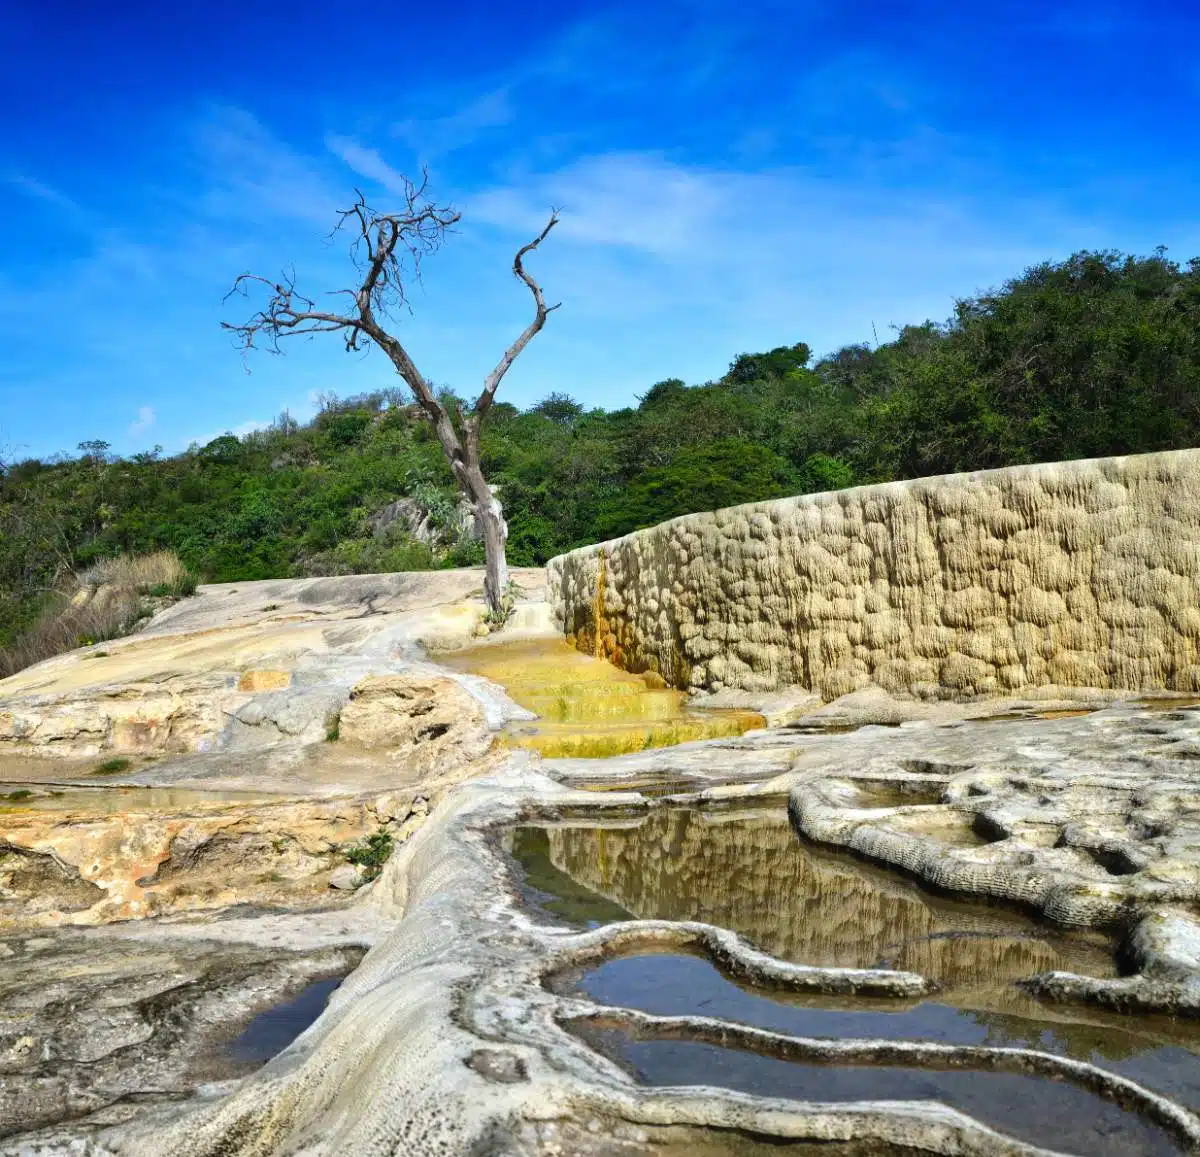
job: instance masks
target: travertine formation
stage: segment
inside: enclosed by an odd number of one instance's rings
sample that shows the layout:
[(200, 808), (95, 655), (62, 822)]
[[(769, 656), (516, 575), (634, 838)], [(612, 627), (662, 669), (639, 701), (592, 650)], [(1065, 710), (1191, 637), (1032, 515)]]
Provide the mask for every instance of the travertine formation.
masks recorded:
[(891, 692), (930, 698), (959, 698), (1049, 685), (1122, 689), (1200, 690), (1200, 450), (1011, 468), (851, 489), (695, 514), (553, 559), (548, 567), (550, 595), (560, 627), (581, 646), (632, 671), (655, 670), (676, 687), (716, 691), (729, 687), (762, 691), (794, 683), (833, 699), (872, 682)]
[(428, 814), (428, 800), (411, 789), (365, 797), (274, 799), (262, 796), (148, 789), (57, 790), (56, 797), (38, 786), (18, 802), (0, 808), (0, 934), (69, 925), (95, 925), (150, 916), (226, 909), (234, 904), (285, 905), (296, 909), (328, 902), (331, 874), (346, 864), (345, 849), (385, 825), (399, 839)]
[[(596, 1023), (620, 1026), (631, 1033), (744, 1048), (814, 1064), (941, 1068), (1030, 1075), (1073, 1084), (1160, 1127), (1182, 1153), (1200, 1146), (1200, 1118), (1165, 1097), (1098, 1065), (1035, 1050), (900, 1040), (843, 1041), (778, 1034), (701, 1016), (658, 1017), (557, 994), (544, 984), (548, 975), (624, 952), (698, 951), (735, 974), (802, 992), (905, 1001), (928, 991), (927, 981), (909, 972), (791, 964), (767, 956), (724, 929), (689, 921), (640, 920), (580, 933), (529, 921), (516, 903), (497, 837), (505, 825), (531, 818), (554, 822), (583, 807), (597, 816), (644, 816), (655, 807), (635, 798), (565, 791), (514, 756), (492, 778), (464, 783), (390, 863), (369, 897), (381, 917), (403, 916), (338, 991), (323, 1017), (278, 1058), (224, 1096), (121, 1121), (29, 1135), (22, 1150), (0, 1143), (0, 1154), (67, 1154), (70, 1137), (90, 1136), (94, 1155), (207, 1157), (296, 1153), (382, 1157), (399, 1152), (530, 1157), (568, 1152), (599, 1155), (683, 1153), (689, 1137), (713, 1146), (713, 1153), (752, 1153), (755, 1140), (822, 1142), (831, 1154), (1045, 1157), (1052, 1151), (1012, 1139), (934, 1101), (863, 1101), (841, 1104), (780, 1100), (704, 1087), (659, 1089), (641, 1086), (572, 1032)], [(738, 740), (693, 748), (693, 758), (713, 770), (725, 763)], [(847, 736), (817, 741), (823, 759), (832, 760)], [(783, 738), (793, 760), (814, 742), (797, 735)], [(875, 809), (878, 820), (905, 819), (904, 807)], [(795, 782), (791, 774), (773, 785), (773, 794)], [(890, 778), (878, 767), (875, 782)]]
[[(0, 1123), (0, 1157), (390, 1157), (397, 1153), (515, 1157), (739, 1157), (812, 1145), (831, 1157), (1049, 1157), (1048, 1142), (1005, 1136), (966, 1109), (920, 1097), (831, 1102), (691, 1085), (652, 1088), (593, 1047), (588, 1032), (607, 1026), (632, 1037), (744, 1050), (805, 1065), (982, 1073), (1071, 1085), (1159, 1130), (1160, 1153), (1200, 1153), (1200, 1120), (1175, 1089), (1104, 1063), (1036, 1049), (886, 1037), (842, 1040), (602, 1004), (553, 988), (552, 977), (624, 954), (690, 951), (729, 975), (814, 1000), (894, 1006), (963, 989), (959, 965), (999, 969), (1052, 1010), (1080, 1003), (1101, 1019), (1131, 1008), (1200, 1016), (1200, 811), (1194, 805), (1200, 717), (1181, 696), (1140, 704), (1097, 692), (1055, 712), (1046, 696), (1007, 703), (1005, 721), (978, 719), (997, 705), (897, 702), (873, 686), (785, 727), (603, 760), (544, 760), (524, 751), (471, 758), (482, 727), (497, 728), (517, 710), (481, 678), (438, 669), (420, 657), (416, 639), (469, 637), (476, 611), (433, 593), (420, 615), (394, 579), (367, 576), (243, 593), (243, 620), (220, 588), (171, 610), (178, 636), (154, 651), (59, 659), (0, 691), (39, 719), (74, 694), (119, 697), (122, 678), (164, 681), (209, 642), (222, 695), (239, 695), (210, 752), (162, 753), (105, 778), (89, 745), (86, 764), (43, 758), (8, 740), (9, 797), (0, 810), (0, 887), (56, 899), (33, 923), (69, 924), (139, 914), (118, 904), (161, 891), (167, 915), (86, 929), (23, 930), (0, 945), (25, 980), (0, 993), (0, 1014), (25, 1012), (37, 1031), (0, 1038), (0, 1079), (12, 1077), (20, 1116)], [(319, 1019), (271, 1062), (240, 1082), (200, 1088), (189, 1034), (257, 1010), (263, 999), (373, 943)], [(1111, 961), (1047, 950), (997, 915), (971, 909), (945, 926), (900, 882), (870, 888), (828, 848), (800, 861), (788, 823), (810, 837), (944, 887), (1112, 933), (1129, 974), (1112, 977)], [(514, 827), (544, 826), (557, 865), (635, 910), (636, 919), (581, 932), (528, 910), (505, 845)], [(385, 823), (399, 850), (369, 887), (335, 895), (324, 887), (342, 840)], [(54, 812), (78, 819), (76, 794), (167, 790), (213, 795), (165, 799), (122, 840), (102, 816), (56, 828)], [(815, 897), (833, 892), (856, 909), (852, 919), (787, 931), (771, 924), (790, 897), (811, 917)], [(82, 1018), (38, 995), (35, 974), (67, 992), (78, 967), (89, 1004)], [(329, 695), (340, 709), (358, 687), (343, 739), (327, 743), (325, 717), (298, 696)], [(656, 797), (674, 784), (706, 795), (685, 802), (719, 815), (712, 829)], [(896, 928), (900, 938), (878, 955), (858, 952), (857, 933)], [(303, 807), (315, 828), (289, 842), (274, 821)], [(755, 865), (733, 874), (718, 853), (737, 838)], [(721, 844), (721, 808), (759, 813)], [(433, 768), (422, 764), (417, 735), (434, 717), (437, 747)], [(187, 886), (232, 884), (232, 896), (194, 899)], [(647, 887), (692, 904), (656, 910)], [(121, 990), (146, 973), (146, 1001), (130, 1001)], [(581, 821), (608, 825), (602, 837), (570, 834)], [(227, 808), (233, 791), (276, 795)], [(108, 849), (121, 872), (104, 869), (91, 850)], [(779, 705), (780, 718), (816, 704)], [(760, 897), (738, 907), (739, 886)]]
[[(171, 607), (138, 634), (60, 655), (0, 681), (0, 756), (88, 760), (105, 755), (139, 757), (322, 743), (356, 685), (368, 677), (414, 673), (422, 656), (418, 641), (461, 644), (469, 639), (481, 613), (477, 572), (466, 570), (431, 574), (370, 575), (320, 579), (264, 581), (199, 587), (198, 594)], [(541, 571), (517, 569), (513, 579), (527, 591), (541, 587)], [(518, 621), (542, 603), (518, 605)]]
[(382, 752), (391, 751), (430, 762), (452, 758), (452, 752), (467, 758), (477, 758), (485, 752), (489, 743), (482, 705), (452, 679), (433, 675), (394, 674), (369, 676), (354, 686), (339, 716), (339, 735), (342, 740), (368, 750)]

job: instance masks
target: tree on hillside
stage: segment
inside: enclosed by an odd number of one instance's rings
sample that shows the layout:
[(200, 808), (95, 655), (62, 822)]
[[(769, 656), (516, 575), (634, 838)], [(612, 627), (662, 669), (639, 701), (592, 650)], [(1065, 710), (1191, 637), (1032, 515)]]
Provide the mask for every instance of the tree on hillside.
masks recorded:
[(505, 373), (558, 305), (546, 306), (542, 290), (523, 265), (525, 257), (539, 246), (559, 220), (554, 210), (540, 233), (517, 251), (511, 269), (530, 291), (535, 305), (534, 317), (486, 377), (479, 395), (471, 408), (463, 410), (438, 394), (386, 323), (408, 304), (406, 285), (419, 280), (422, 257), (437, 250), (462, 215), (451, 207), (437, 204), (427, 194), (427, 177), (418, 185), (404, 178), (404, 206), (394, 213), (379, 213), (369, 207), (360, 191), (351, 207), (340, 212), (335, 231), (346, 230), (352, 235), (351, 256), (358, 274), (355, 287), (334, 291), (332, 295), (350, 298), (345, 312), (322, 309), (296, 289), (294, 274), (277, 281), (252, 273), (241, 274), (229, 294), (266, 293), (266, 305), (242, 324), (222, 323), (245, 352), (262, 340), (269, 352), (280, 353), (280, 339), (303, 334), (337, 333), (350, 353), (376, 346), (389, 358), (436, 432), (460, 488), (472, 504), (483, 535), (486, 562), (485, 595), (490, 611), (500, 615), (508, 577), (505, 549), (508, 532), (501, 505), (481, 469), (480, 429)]

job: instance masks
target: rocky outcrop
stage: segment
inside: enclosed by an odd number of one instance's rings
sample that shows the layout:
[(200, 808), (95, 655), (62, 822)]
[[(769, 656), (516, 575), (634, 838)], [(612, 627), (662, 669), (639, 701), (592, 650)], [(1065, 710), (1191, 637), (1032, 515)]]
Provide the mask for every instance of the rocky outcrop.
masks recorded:
[(205, 1082), (242, 1075), (250, 1066), (240, 1062), (225, 1047), (251, 1015), (297, 993), (313, 980), (345, 973), (362, 958), (361, 948), (326, 948), (308, 952), (164, 936), (152, 942), (74, 932), (0, 941), (0, 1136), (107, 1110), (124, 1102), (151, 1104), (185, 1097)]
[(482, 537), (471, 503), (466, 498), (460, 498), (449, 522), (436, 520), (431, 511), (414, 498), (406, 497), (389, 503), (372, 515), (370, 522), (373, 535), (379, 539), (399, 534), (433, 547), (441, 547), (465, 539), (481, 541)]
[[(219, 910), (249, 904), (304, 908), (341, 902), (329, 885), (350, 846), (383, 827), (398, 846), (417, 828), (449, 785), (472, 773), (498, 727), (518, 708), (480, 680), (441, 671), (424, 660), (418, 641), (426, 630), (465, 643), (481, 610), (481, 570), (209, 586), (156, 619), (140, 635), (53, 658), (0, 682), (0, 932)], [(345, 707), (341, 736), (334, 725)]]
[(550, 593), (560, 627), (581, 646), (632, 671), (654, 670), (680, 688), (767, 690), (794, 683), (833, 699), (873, 682), (890, 692), (930, 698), (960, 698), (1049, 685), (1125, 689), (1200, 690), (1200, 451), (1188, 451), (1011, 468), (851, 489), (695, 514), (554, 559), (548, 566)]
[(428, 814), (427, 798), (410, 790), (364, 799), (320, 800), (222, 799), (219, 793), (114, 790), (72, 793), (73, 803), (41, 809), (37, 796), (5, 811), (0, 852), (0, 933), (66, 925), (90, 925), (175, 913), (219, 910), (238, 904), (285, 905), (296, 909), (328, 902), (332, 874), (346, 863), (346, 849), (383, 825), (401, 842)]
[[(50, 757), (83, 761), (106, 755), (139, 756), (322, 744), (354, 687), (367, 677), (411, 673), (422, 657), (418, 642), (432, 635), (443, 645), (464, 645), (483, 610), (481, 569), (422, 574), (374, 575), (203, 586), (195, 597), (175, 605), (134, 636), (63, 654), (0, 681), (0, 757)], [(514, 580), (538, 594), (542, 572), (518, 569)], [(460, 697), (454, 699), (465, 720), (482, 718)], [(519, 605), (519, 616), (544, 607), (540, 599)], [(439, 688), (452, 698), (459, 694), (448, 679)]]
[(469, 759), (481, 756), (490, 744), (481, 704), (450, 678), (433, 675), (394, 675), (368, 676), (354, 687), (340, 715), (339, 734), (341, 740), (371, 751), (395, 751), (432, 760)]

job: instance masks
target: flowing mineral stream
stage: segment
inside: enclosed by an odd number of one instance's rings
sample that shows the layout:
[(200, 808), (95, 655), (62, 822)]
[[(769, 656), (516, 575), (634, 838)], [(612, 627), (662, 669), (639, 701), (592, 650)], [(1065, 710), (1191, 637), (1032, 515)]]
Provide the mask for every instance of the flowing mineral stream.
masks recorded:
[[(1105, 1157), (1200, 1152), (1200, 812), (1193, 786), (1200, 746), (1200, 706), (1195, 697), (1085, 691), (927, 705), (860, 691), (829, 702), (797, 692), (700, 700), (576, 650), (553, 631), (539, 571), (515, 572), (522, 591), (513, 620), (498, 637), (478, 638), (478, 571), (206, 586), (131, 638), (57, 658), (0, 683), (0, 1154), (4, 1157), (284, 1157), (639, 1155)], [(349, 864), (346, 851), (383, 830), (395, 851), (374, 880)]]

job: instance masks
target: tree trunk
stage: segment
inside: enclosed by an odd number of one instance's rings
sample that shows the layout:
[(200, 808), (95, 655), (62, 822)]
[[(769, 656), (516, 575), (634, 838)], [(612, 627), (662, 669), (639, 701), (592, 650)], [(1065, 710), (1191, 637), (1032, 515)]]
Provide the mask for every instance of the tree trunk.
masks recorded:
[(485, 568), (484, 595), (489, 609), (495, 617), (503, 616), (502, 603), (509, 580), (505, 551), (507, 536), (507, 528), (501, 504), (492, 494), (485, 500), (477, 501), (475, 511), (482, 532), (485, 550)]

